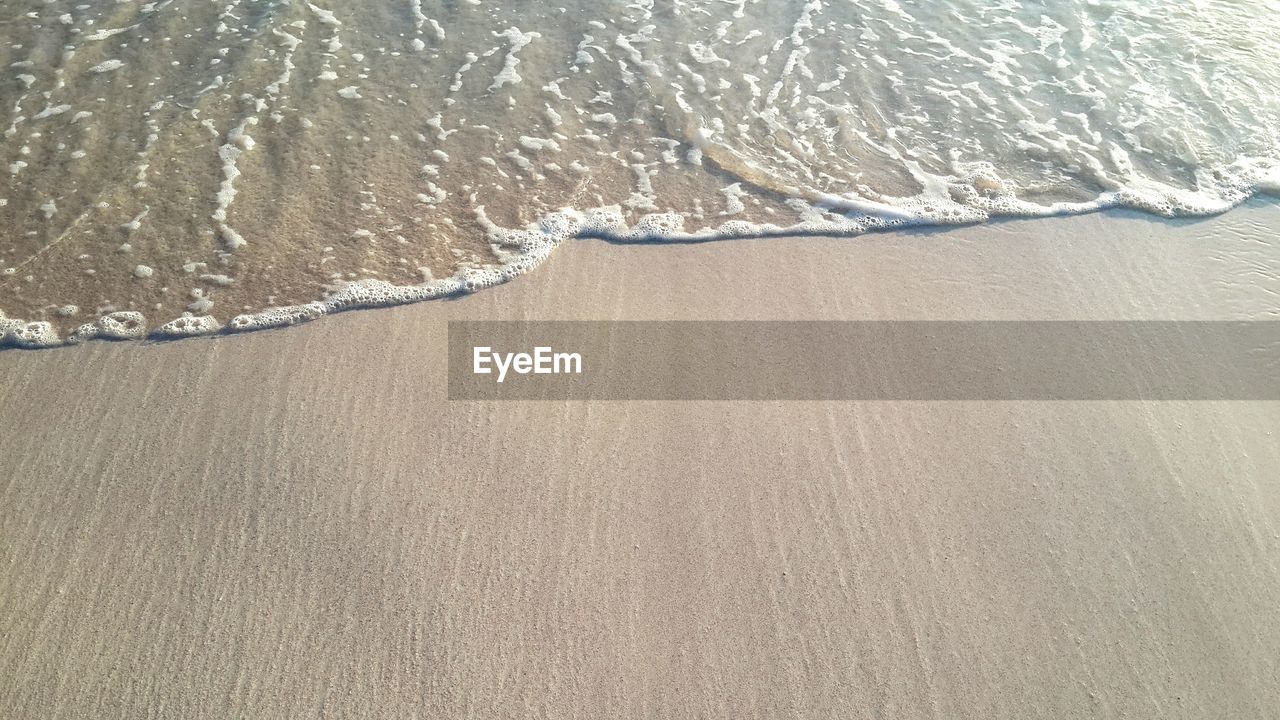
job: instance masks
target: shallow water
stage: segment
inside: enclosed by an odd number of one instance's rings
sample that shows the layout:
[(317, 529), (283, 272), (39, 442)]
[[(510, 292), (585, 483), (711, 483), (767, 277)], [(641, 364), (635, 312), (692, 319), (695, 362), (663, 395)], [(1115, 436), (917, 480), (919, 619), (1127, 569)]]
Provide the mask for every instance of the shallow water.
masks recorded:
[(7, 171), (0, 197), (0, 341), (37, 346), (92, 335), (139, 336), (185, 314), (200, 318), (165, 327), (171, 335), (289, 323), (353, 305), (384, 304), (473, 290), (535, 267), (563, 239), (583, 235), (649, 240), (821, 232), (852, 235), (905, 223), (979, 222), (993, 215), (1052, 215), (1122, 204), (1165, 215), (1220, 213), (1257, 191), (1274, 191), (1280, 177), (1280, 27), (1278, 2), (854, 2), (846, 0), (688, 0), (666, 3), (569, 0), (558, 4), (423, 0), (384, 2), (78, 2), (8, 2), (0, 22), (0, 123)]

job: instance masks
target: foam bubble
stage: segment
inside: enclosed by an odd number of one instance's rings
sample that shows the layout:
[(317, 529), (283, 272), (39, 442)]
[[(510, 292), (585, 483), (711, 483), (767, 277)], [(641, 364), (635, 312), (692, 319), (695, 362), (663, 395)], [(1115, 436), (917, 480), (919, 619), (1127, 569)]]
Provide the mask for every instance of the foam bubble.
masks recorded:
[(35, 120), (40, 120), (60, 115), (72, 109), (72, 106), (67, 104), (60, 105), (47, 107), (32, 118)]
[(19, 321), (13, 321), (0, 317), (0, 344), (8, 344), (24, 348), (45, 348), (60, 345), (61, 341), (51, 323), (44, 321), (38, 321), (26, 323)]
[(120, 311), (107, 314), (99, 318), (95, 322), (82, 325), (68, 337), (68, 341), (73, 343), (95, 338), (118, 340), (137, 340), (146, 336), (147, 329), (145, 317), (140, 313), (133, 311)]
[(211, 335), (220, 331), (223, 327), (216, 319), (209, 315), (195, 316), (188, 314), (163, 324), (155, 330), (154, 335), (158, 337), (174, 339), (178, 338)]
[(319, 7), (313, 4), (308, 2), (307, 6), (317, 17), (318, 21), (323, 24), (335, 27), (343, 25), (336, 17), (333, 12)]
[(541, 33), (533, 32), (525, 33), (513, 26), (501, 32), (494, 32), (495, 37), (505, 37), (511, 45), (505, 57), (503, 66), (489, 87), (490, 93), (506, 85), (519, 83), (522, 79), (517, 69), (521, 61), (517, 54), (535, 39), (541, 37)]
[(92, 74), (101, 74), (117, 70), (124, 67), (125, 63), (117, 59), (110, 59), (92, 67), (87, 71)]

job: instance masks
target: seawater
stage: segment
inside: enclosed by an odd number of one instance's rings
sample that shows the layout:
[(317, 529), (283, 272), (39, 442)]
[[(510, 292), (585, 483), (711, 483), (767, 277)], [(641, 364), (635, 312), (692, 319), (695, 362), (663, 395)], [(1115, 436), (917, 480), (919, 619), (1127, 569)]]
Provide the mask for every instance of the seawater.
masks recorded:
[(1034, 2), (795, 0), (563, 0), (555, 3), (478, 0), (160, 0), (11, 0), (0, 20), (0, 125), (3, 129), (0, 206), (0, 344), (42, 346), (95, 337), (181, 336), (295, 323), (348, 307), (390, 304), (477, 290), (529, 271), (567, 240), (668, 241), (814, 233), (852, 235), (910, 224), (974, 223), (996, 216), (1049, 216), (1123, 205), (1166, 216), (1216, 214), (1280, 183), (1280, 4), (1272, 1), (1156, 3), (1121, 0)]

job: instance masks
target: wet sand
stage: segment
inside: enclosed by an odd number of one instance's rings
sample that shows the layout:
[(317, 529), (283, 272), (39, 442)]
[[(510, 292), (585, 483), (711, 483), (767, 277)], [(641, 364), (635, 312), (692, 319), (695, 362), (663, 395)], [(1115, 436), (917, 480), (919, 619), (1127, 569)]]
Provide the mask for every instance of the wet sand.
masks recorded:
[(1280, 592), (1280, 406), (1274, 403), (451, 403), (444, 398), (447, 319), (1276, 319), (1280, 305), (1280, 206), (1258, 201), (1214, 220), (1172, 223), (1121, 213), (847, 239), (817, 238), (654, 247), (574, 241), (529, 277), (461, 300), (343, 314), (298, 328), (162, 344), (94, 343), (44, 352), (0, 351), (0, 716), (55, 718), (224, 717), (659, 718), (1267, 717), (1280, 703), (1280, 619), (1274, 611)]

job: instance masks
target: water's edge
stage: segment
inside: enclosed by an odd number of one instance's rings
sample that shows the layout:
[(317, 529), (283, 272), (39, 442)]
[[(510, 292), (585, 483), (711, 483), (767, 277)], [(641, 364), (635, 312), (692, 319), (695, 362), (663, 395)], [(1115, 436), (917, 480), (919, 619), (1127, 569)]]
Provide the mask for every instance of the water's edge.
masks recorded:
[(453, 276), (416, 285), (396, 285), (382, 280), (364, 279), (347, 282), (323, 298), (308, 303), (265, 308), (261, 311), (236, 315), (224, 324), (212, 315), (184, 314), (152, 328), (141, 311), (110, 312), (62, 337), (50, 322), (10, 318), (0, 309), (0, 349), (43, 349), (73, 345), (92, 339), (169, 341), (293, 326), (347, 310), (380, 308), (462, 296), (514, 280), (540, 266), (560, 244), (571, 240), (594, 239), (616, 244), (677, 244), (791, 237), (848, 237), (913, 228), (943, 229), (1003, 221), (1074, 216), (1103, 211), (1130, 211), (1158, 220), (1192, 219), (1219, 216), (1245, 203), (1263, 198), (1280, 198), (1280, 192), (1269, 182), (1260, 184), (1226, 206), (1199, 212), (1164, 212), (1123, 192), (1109, 193), (1087, 203), (1065, 203), (1023, 212), (988, 214), (984, 217), (944, 218), (915, 215), (849, 215), (836, 220), (812, 217), (790, 226), (758, 225), (737, 221), (693, 232), (682, 231), (683, 217), (673, 213), (658, 213), (645, 216), (633, 226), (627, 226), (617, 205), (583, 212), (566, 209), (552, 214), (522, 230), (486, 227), (501, 263), (481, 268), (465, 268)]

